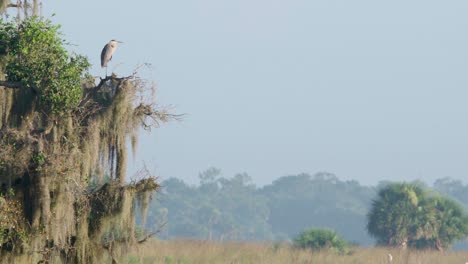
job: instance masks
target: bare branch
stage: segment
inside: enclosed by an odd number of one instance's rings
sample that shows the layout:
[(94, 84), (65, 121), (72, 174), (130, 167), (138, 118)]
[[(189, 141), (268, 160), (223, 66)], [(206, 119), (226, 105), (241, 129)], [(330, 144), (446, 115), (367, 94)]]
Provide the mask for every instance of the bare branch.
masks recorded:
[(154, 232), (147, 234), (141, 239), (137, 241), (139, 244), (143, 243), (153, 236), (154, 235), (158, 233), (158, 231), (157, 231), (155, 232)]
[[(155, 108), (152, 104), (145, 104), (141, 103), (135, 108), (134, 112), (135, 116), (140, 119), (141, 124), (145, 130), (149, 130), (153, 127), (158, 127), (160, 124), (160, 122), (167, 122), (172, 120), (181, 121), (185, 115), (183, 114), (172, 114), (166, 109), (159, 109)], [(152, 121), (146, 122), (148, 117)]]
[(107, 81), (112, 80), (120, 82), (126, 80), (132, 79), (136, 77), (137, 72), (133, 72), (132, 75), (124, 77), (116, 77), (115, 75), (107, 76), (104, 78), (100, 78), (100, 82), (95, 88), (96, 90), (101, 88)]

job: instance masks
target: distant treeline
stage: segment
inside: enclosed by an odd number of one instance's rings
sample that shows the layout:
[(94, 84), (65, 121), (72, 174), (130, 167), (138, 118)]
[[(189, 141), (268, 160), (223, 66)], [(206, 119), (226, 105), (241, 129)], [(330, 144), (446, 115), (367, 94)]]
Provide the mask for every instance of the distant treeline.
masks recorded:
[[(282, 177), (263, 187), (256, 187), (247, 173), (238, 174), (231, 178), (221, 177), (221, 171), (215, 168), (211, 168), (199, 175), (199, 185), (190, 185), (179, 179), (171, 178), (162, 182), (162, 191), (156, 194), (150, 205), (147, 216), (146, 228), (152, 230), (162, 230), (158, 233), (159, 238), (166, 239), (179, 237), (212, 240), (290, 240), (309, 227), (323, 228), (327, 227), (336, 231), (347, 240), (360, 245), (373, 245), (374, 241), (366, 232), (367, 216), (372, 200), (376, 198), (377, 191), (390, 182), (381, 182), (376, 186), (365, 186), (356, 181), (341, 181), (334, 174), (322, 172), (314, 175), (302, 174)], [(468, 186), (457, 180), (444, 178), (436, 181), (431, 188), (456, 200), (466, 209), (468, 209)], [(425, 185), (421, 181), (417, 184)], [(464, 244), (459, 243), (457, 248)]]

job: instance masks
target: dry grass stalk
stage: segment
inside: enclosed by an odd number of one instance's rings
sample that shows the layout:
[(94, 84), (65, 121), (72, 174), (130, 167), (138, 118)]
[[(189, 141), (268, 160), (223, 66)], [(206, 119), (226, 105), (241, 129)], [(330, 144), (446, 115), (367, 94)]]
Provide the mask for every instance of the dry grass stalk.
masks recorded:
[(402, 250), (391, 248), (354, 248), (352, 255), (338, 255), (332, 252), (325, 251), (313, 252), (309, 250), (296, 249), (286, 244), (257, 243), (253, 242), (227, 242), (221, 243), (205, 241), (178, 240), (166, 241), (159, 241), (153, 240), (149, 243), (143, 244), (133, 251), (129, 252), (126, 256), (120, 259), (121, 263), (173, 263), (196, 264), (210, 263), (215, 264), (233, 263), (246, 264), (282, 264), (286, 263), (313, 264), (348, 264), (352, 263), (361, 264), (388, 264), (388, 254), (391, 253), (393, 257), (392, 263), (401, 264), (458, 264), (467, 262), (468, 258), (468, 252), (450, 252), (442, 253), (438, 251), (420, 251)]

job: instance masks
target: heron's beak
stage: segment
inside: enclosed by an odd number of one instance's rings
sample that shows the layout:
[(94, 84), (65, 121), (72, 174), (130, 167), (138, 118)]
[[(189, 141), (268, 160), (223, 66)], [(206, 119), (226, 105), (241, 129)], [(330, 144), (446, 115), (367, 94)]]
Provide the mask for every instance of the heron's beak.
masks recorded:
[(123, 43), (125, 42), (119, 41), (115, 41), (119, 43)]

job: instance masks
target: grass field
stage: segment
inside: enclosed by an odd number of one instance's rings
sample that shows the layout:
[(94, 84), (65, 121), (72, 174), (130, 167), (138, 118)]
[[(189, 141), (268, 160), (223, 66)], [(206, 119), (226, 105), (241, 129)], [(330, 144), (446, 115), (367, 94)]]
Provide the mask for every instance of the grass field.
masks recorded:
[(135, 264), (139, 263), (150, 264), (154, 263), (173, 264), (205, 264), (209, 263), (248, 264), (285, 264), (289, 263), (320, 264), (389, 264), (387, 255), (392, 253), (393, 259), (392, 264), (408, 263), (421, 264), (463, 264), (468, 263), (468, 252), (456, 252), (418, 251), (381, 248), (354, 248), (351, 255), (340, 256), (330, 252), (313, 252), (306, 250), (302, 250), (294, 249), (287, 245), (262, 243), (241, 243), (227, 242), (221, 243), (202, 241), (173, 240), (171, 241), (151, 241), (128, 253), (119, 263), (128, 263)]

